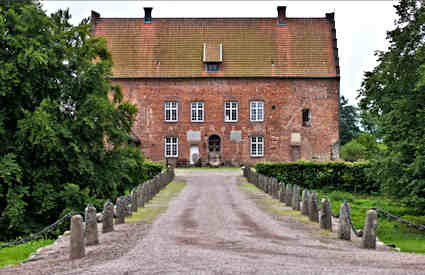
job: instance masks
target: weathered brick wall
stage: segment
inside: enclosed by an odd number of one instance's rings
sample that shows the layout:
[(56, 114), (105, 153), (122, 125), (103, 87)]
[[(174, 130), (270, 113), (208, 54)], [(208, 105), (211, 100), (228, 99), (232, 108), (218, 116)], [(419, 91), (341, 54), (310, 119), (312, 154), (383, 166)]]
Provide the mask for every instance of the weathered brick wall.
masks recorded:
[[(164, 136), (179, 136), (179, 158), (189, 160), (190, 145), (199, 145), (200, 159), (205, 162), (208, 158), (208, 137), (213, 134), (219, 135), (221, 139), (221, 155), (223, 161), (230, 161), (234, 164), (243, 163), (253, 163), (266, 160), (275, 161), (286, 161), (293, 160), (294, 153), (291, 144), (291, 133), (301, 133), (301, 144), (299, 148), (299, 156), (303, 159), (318, 159), (329, 160), (331, 155), (331, 146), (339, 140), (338, 122), (339, 80), (335, 79), (269, 79), (265, 78), (251, 79), (151, 79), (129, 80), (115, 80), (114, 83), (121, 85), (125, 98), (137, 105), (139, 111), (133, 131), (141, 140), (141, 149), (145, 156), (155, 161), (164, 160)], [(250, 156), (250, 142), (248, 138), (252, 135), (260, 135), (265, 137), (264, 150), (264, 158), (255, 158)], [(251, 122), (249, 118), (249, 103), (253, 100), (264, 100), (264, 122)], [(235, 100), (239, 102), (238, 122), (224, 122), (224, 102), (228, 100)], [(164, 122), (164, 101), (177, 101), (179, 105), (179, 122)], [(203, 123), (190, 121), (190, 104), (194, 101), (203, 101), (205, 108), (205, 119)], [(311, 109), (311, 127), (302, 126), (302, 109)], [(187, 142), (187, 134), (189, 130), (201, 132), (201, 142)], [(241, 142), (230, 141), (230, 131), (242, 131), (242, 138)]]

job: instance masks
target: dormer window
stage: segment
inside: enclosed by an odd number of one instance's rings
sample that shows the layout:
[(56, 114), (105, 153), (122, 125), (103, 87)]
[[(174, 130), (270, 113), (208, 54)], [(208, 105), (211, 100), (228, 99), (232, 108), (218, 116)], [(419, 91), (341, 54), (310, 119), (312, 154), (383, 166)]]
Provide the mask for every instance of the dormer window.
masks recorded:
[(206, 62), (205, 68), (206, 72), (219, 72), (219, 63), (217, 62), (208, 62), (207, 64)]
[(223, 59), (222, 56), (222, 44), (220, 43), (204, 43), (203, 46), (203, 58), (202, 60), (205, 65), (205, 71), (208, 72), (219, 72), (220, 70), (220, 62), (221, 64)]

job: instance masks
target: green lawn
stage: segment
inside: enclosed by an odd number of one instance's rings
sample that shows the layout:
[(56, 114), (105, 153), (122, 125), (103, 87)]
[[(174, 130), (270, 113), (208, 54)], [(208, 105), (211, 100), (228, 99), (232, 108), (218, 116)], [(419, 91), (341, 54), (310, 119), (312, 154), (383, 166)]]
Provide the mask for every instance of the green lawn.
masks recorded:
[(14, 265), (20, 263), (29, 257), (30, 254), (34, 252), (41, 247), (51, 244), (55, 241), (53, 240), (40, 240), (36, 241), (33, 241), (13, 247), (0, 249), (0, 268), (6, 266), (10, 265)]
[[(353, 223), (356, 228), (363, 228), (366, 214), (368, 210), (375, 207), (380, 208), (395, 215), (418, 224), (425, 224), (425, 216), (414, 216), (408, 215), (415, 210), (401, 206), (396, 200), (392, 200), (384, 196), (378, 196), (355, 194), (345, 192), (335, 191), (315, 190), (319, 198), (319, 205), (321, 197), (328, 196), (331, 203), (333, 214), (338, 214), (340, 206), (345, 199), (350, 206), (351, 210), (351, 215)], [(394, 244), (404, 252), (408, 252), (425, 253), (425, 232), (416, 230), (398, 222), (391, 220), (379, 215), (377, 233), (379, 239), (387, 244)]]

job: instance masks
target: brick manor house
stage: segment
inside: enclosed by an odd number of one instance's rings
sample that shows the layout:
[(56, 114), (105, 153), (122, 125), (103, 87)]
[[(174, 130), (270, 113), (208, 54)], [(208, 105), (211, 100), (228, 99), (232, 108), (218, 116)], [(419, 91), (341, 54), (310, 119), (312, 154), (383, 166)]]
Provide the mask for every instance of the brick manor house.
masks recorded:
[(278, 6), (276, 18), (152, 18), (152, 8), (144, 8), (144, 18), (103, 18), (96, 12), (92, 12), (91, 19), (95, 27), (94, 34), (105, 38), (113, 59), (112, 82), (122, 87), (124, 98), (137, 105), (139, 111), (133, 130), (134, 138), (138, 140), (141, 152), (150, 159), (170, 164), (199, 163), (211, 165), (253, 163), (261, 161), (288, 161), (302, 159), (332, 160), (338, 158), (339, 142), (339, 95), (340, 73), (334, 14), (329, 12), (324, 18), (287, 18), (285, 6)]

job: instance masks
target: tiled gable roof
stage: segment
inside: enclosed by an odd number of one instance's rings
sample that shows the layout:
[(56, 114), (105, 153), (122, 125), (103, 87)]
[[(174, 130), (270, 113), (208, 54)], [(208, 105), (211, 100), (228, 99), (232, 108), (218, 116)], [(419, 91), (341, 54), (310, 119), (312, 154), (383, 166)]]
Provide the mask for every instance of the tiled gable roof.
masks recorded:
[[(152, 24), (145, 24), (143, 18), (97, 18), (95, 34), (106, 38), (108, 47), (112, 54), (114, 63), (113, 70), (114, 77), (131, 78), (151, 78), (162, 77), (166, 78), (195, 77), (337, 77), (335, 51), (333, 47), (331, 25), (326, 18), (287, 18), (287, 25), (278, 25), (276, 18), (153, 18)], [(217, 46), (222, 43), (222, 62), (219, 73), (206, 73), (203, 62), (203, 44)]]

